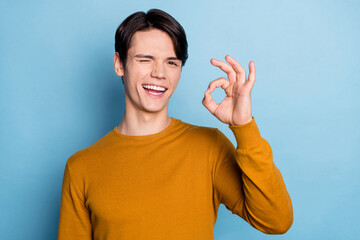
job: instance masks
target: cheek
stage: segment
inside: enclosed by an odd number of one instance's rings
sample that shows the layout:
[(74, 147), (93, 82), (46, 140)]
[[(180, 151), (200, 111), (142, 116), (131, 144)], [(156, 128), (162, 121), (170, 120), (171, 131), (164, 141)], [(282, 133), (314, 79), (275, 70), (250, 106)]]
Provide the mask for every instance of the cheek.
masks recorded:
[(132, 70), (132, 74), (133, 73), (131, 76), (134, 81), (138, 83), (147, 78), (147, 77), (150, 73), (150, 68), (147, 66), (143, 66), (141, 67), (137, 67), (137, 68)]
[(134, 68), (130, 69), (130, 67), (126, 72), (126, 74), (125, 74), (128, 85), (133, 87), (139, 84), (140, 84), (141, 80), (143, 80), (146, 76), (146, 69), (142, 68)]
[(173, 80), (172, 81), (173, 88), (176, 88), (179, 82), (181, 76), (181, 72), (176, 72), (172, 77)]

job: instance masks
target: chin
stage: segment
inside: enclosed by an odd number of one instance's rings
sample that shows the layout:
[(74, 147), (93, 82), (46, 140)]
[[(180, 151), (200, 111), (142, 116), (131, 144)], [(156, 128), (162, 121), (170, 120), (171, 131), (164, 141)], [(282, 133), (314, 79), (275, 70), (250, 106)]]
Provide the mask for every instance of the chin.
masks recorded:
[(147, 99), (143, 99), (143, 101), (141, 101), (141, 105), (143, 110), (150, 113), (159, 113), (167, 110), (168, 101), (165, 101), (165, 99), (160, 100), (159, 98), (157, 101)]
[(163, 106), (159, 107), (161, 106), (145, 106), (143, 110), (150, 113), (159, 113), (165, 110), (165, 107)]

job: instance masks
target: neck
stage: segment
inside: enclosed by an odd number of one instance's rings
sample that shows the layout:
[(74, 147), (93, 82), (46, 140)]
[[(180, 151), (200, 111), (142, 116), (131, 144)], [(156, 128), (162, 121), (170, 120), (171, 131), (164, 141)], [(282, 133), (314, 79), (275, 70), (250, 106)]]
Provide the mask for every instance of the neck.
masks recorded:
[(125, 112), (122, 120), (118, 127), (118, 131), (122, 134), (132, 136), (137, 136), (154, 134), (163, 131), (170, 124), (171, 120), (167, 113), (167, 109), (158, 113), (141, 112), (135, 111), (133, 112), (125, 109)]

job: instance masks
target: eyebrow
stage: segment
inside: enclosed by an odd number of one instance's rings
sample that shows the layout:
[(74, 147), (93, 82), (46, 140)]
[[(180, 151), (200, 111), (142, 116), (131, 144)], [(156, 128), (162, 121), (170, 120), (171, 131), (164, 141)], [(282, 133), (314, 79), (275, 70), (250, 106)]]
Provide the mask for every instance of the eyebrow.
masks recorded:
[[(154, 59), (154, 56), (141, 54), (138, 54), (134, 56), (137, 58), (145, 58)], [(167, 60), (181, 60), (176, 57), (168, 57)]]

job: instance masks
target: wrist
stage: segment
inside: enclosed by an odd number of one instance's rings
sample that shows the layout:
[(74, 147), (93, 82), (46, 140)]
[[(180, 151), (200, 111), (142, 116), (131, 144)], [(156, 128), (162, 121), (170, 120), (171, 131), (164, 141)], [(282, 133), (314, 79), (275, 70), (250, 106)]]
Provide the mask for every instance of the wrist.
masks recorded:
[(259, 144), (260, 143), (262, 138), (254, 118), (252, 118), (252, 120), (247, 124), (240, 126), (229, 126), (229, 128), (233, 131), (237, 144), (237, 148), (250, 148), (255, 146)]
[(235, 121), (233, 121), (233, 122), (228, 125), (230, 126), (241, 126), (246, 124), (252, 121), (253, 117), (251, 116), (246, 118), (245, 118)]

